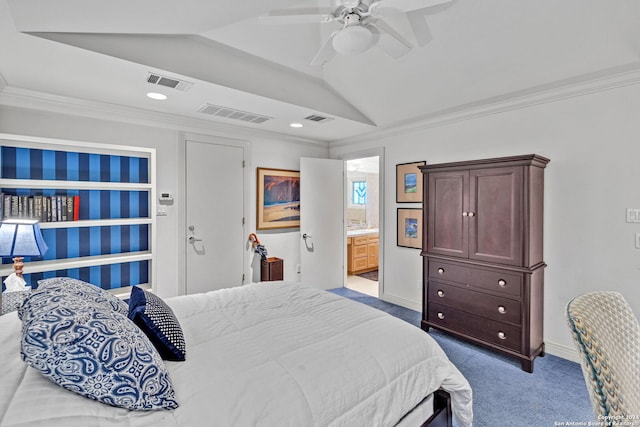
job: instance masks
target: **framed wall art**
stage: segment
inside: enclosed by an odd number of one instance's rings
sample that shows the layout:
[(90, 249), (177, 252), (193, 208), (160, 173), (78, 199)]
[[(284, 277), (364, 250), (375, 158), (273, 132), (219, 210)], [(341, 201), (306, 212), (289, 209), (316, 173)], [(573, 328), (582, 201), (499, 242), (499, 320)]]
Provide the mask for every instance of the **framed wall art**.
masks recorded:
[(256, 216), (257, 220), (256, 229), (263, 230), (283, 228), (295, 228), (300, 226), (300, 172), (291, 170), (261, 168), (257, 168), (257, 212)]
[(418, 166), (425, 166), (426, 164), (425, 160), (420, 162), (406, 163), (396, 165), (396, 203), (421, 203), (423, 198), (422, 183), (422, 174)]
[(422, 209), (418, 208), (397, 208), (397, 246), (420, 249), (422, 248)]

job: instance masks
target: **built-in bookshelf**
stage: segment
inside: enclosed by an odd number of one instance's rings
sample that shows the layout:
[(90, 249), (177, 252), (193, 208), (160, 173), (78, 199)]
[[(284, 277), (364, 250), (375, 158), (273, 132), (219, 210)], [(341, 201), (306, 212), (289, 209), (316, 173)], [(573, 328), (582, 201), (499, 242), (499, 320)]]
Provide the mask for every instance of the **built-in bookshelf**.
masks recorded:
[[(1, 215), (11, 214), (38, 219), (49, 250), (42, 258), (25, 258), (25, 279), (28, 285), (36, 287), (37, 281), (44, 278), (65, 276), (78, 278), (119, 294), (125, 294), (129, 287), (135, 285), (151, 286), (154, 277), (155, 231), (155, 212), (153, 208), (156, 197), (155, 170), (155, 149), (5, 134), (0, 134), (0, 190), (3, 194)], [(41, 209), (47, 202), (64, 204), (67, 208), (67, 215), (50, 216)], [(12, 272), (11, 259), (3, 258), (0, 273), (3, 279)], [(22, 204), (22, 210), (5, 209), (7, 201)]]

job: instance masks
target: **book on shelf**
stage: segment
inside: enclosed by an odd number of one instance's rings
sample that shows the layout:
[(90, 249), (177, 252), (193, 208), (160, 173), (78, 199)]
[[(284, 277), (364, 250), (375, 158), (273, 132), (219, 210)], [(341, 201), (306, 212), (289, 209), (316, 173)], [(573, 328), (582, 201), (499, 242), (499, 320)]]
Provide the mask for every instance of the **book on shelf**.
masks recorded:
[(73, 196), (74, 200), (73, 205), (73, 221), (78, 221), (79, 219), (80, 205), (80, 196), (76, 196)]
[(0, 219), (15, 218), (21, 218), (36, 219), (41, 222), (79, 221), (80, 196), (66, 196), (58, 195), (50, 196), (36, 195), (32, 196), (16, 195), (2, 193), (0, 200)]
[(63, 209), (62, 198), (62, 196), (55, 196), (56, 204), (56, 218), (57, 222), (66, 221), (67, 212), (66, 209), (66, 201)]
[(2, 218), (9, 218), (11, 214), (11, 195), (2, 193), (2, 198), (3, 202), (2, 213)]

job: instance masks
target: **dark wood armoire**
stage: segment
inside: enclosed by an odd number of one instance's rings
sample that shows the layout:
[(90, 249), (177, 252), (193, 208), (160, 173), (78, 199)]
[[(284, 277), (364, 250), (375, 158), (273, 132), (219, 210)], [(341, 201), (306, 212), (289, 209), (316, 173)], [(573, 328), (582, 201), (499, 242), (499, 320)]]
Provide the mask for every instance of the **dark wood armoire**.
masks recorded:
[(549, 160), (541, 156), (532, 154), (519, 156), (428, 165), (422, 167), (424, 199), (423, 268), (423, 309), (422, 328), (427, 331), (431, 327), (518, 358), (524, 371), (532, 372), (535, 357), (544, 355), (543, 326), (544, 263), (543, 256), (543, 212), (544, 170)]

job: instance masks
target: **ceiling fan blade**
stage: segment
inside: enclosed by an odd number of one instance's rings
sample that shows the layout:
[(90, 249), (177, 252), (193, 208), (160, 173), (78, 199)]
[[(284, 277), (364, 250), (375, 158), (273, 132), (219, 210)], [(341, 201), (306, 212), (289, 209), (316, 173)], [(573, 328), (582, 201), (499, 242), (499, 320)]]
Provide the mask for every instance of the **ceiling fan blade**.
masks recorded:
[(420, 11), (414, 11), (406, 13), (406, 15), (414, 34), (417, 42), (419, 46), (424, 46), (429, 43), (432, 39), (432, 35), (428, 26), (425, 15)]
[(370, 6), (370, 10), (374, 10), (379, 13), (381, 9), (386, 9), (388, 8), (398, 10), (404, 12), (410, 12), (416, 10), (428, 8), (451, 2), (454, 0), (380, 0), (375, 2)]
[(382, 50), (390, 56), (396, 59), (408, 53), (412, 49), (412, 44), (403, 37), (395, 30), (390, 26), (382, 21), (378, 21), (372, 29), (373, 31), (378, 33), (377, 47)]
[(333, 46), (332, 41), (334, 36), (338, 31), (332, 33), (330, 37), (326, 40), (320, 49), (311, 61), (310, 65), (315, 66), (320, 66), (334, 57), (336, 52)]
[(335, 18), (330, 9), (311, 8), (307, 9), (294, 9), (276, 10), (270, 11), (268, 15), (263, 15), (259, 17), (260, 22), (264, 24), (276, 25), (299, 24), (332, 22)]

